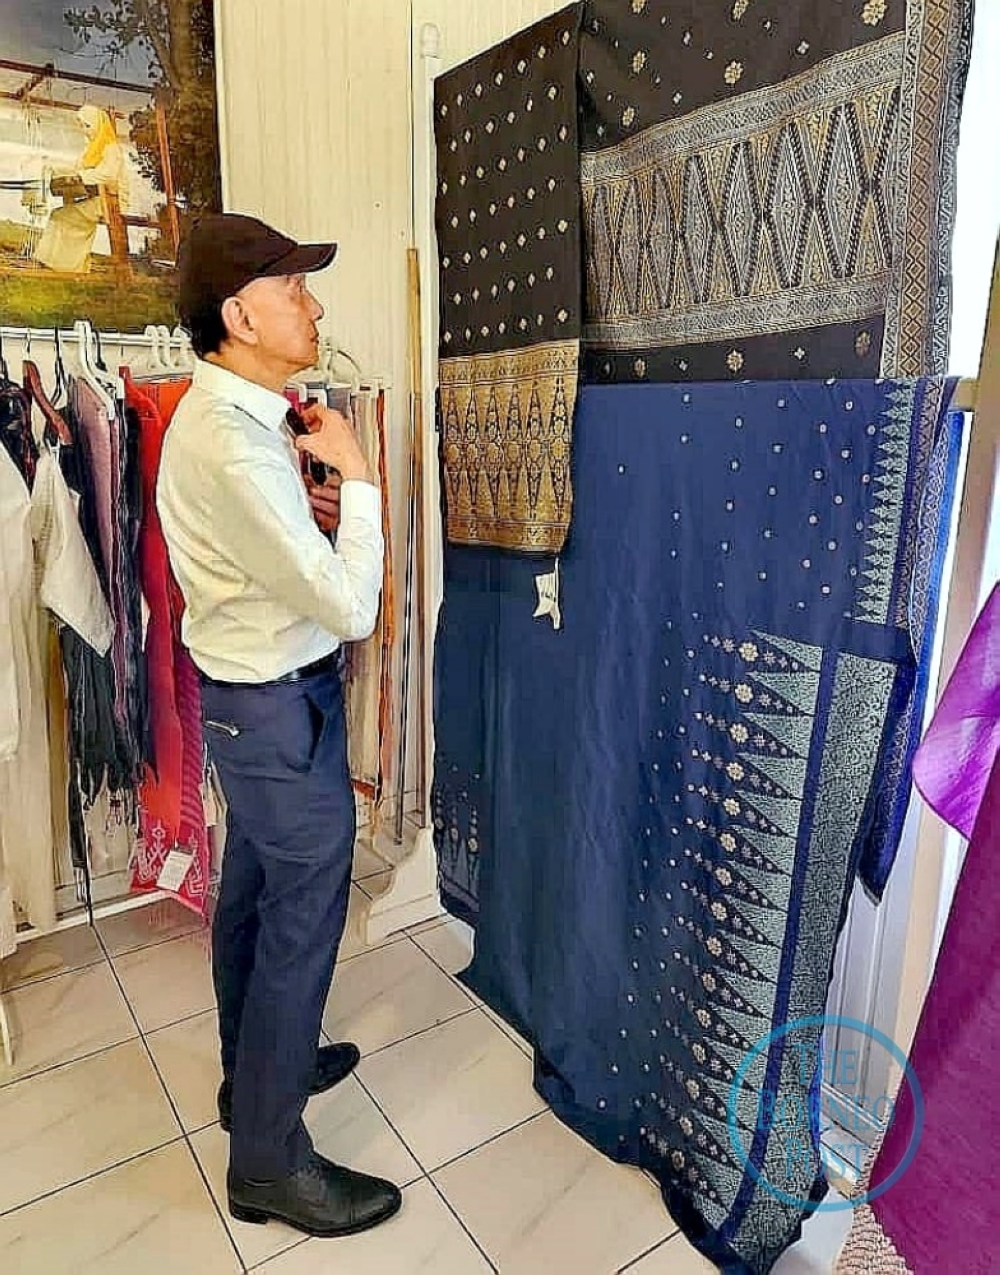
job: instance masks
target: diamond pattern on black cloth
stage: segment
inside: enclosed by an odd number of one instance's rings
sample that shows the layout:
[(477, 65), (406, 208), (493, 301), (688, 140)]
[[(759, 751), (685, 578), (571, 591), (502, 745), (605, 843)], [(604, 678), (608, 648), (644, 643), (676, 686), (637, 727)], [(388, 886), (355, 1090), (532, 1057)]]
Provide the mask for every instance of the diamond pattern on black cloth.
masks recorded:
[(576, 78), (580, 8), (573, 5), (438, 79), (434, 93), (438, 157), (437, 231), (441, 268), (441, 354), (443, 358), (520, 348), (579, 337), (582, 294)]
[(568, 533), (571, 513), (570, 463), (572, 423), (578, 378), (583, 281), (576, 76), (582, 6), (575, 5), (539, 23), (438, 80), (434, 94), (438, 159), (437, 227), (441, 272), (440, 331), (442, 452), (448, 539), (453, 543), (488, 545), (530, 553), (558, 553)]

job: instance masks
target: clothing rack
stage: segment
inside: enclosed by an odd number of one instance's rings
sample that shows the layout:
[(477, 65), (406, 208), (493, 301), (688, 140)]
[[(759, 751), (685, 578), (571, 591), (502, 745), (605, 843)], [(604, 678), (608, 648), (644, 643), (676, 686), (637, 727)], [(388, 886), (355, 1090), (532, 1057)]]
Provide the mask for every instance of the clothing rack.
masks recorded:
[[(12, 366), (22, 358), (40, 357), (43, 376), (51, 375), (51, 365), (61, 351), (74, 354), (79, 349), (83, 358), (93, 358), (95, 350), (102, 351), (107, 364), (116, 370), (118, 364), (131, 362), (146, 351), (153, 351), (153, 363), (164, 363), (163, 371), (189, 372), (193, 356), (189, 336), (177, 326), (172, 331), (164, 324), (148, 324), (143, 332), (99, 329), (88, 319), (82, 318), (71, 325), (37, 326), (17, 324), (0, 324), (0, 348)], [(323, 339), (317, 365), (294, 380), (333, 379), (355, 392), (387, 390), (390, 386), (389, 377), (369, 375), (362, 364), (335, 335), (328, 334)], [(169, 897), (160, 890), (136, 897), (129, 893), (117, 882), (101, 901), (83, 902), (78, 883), (76, 905), (64, 896), (58, 916), (57, 931), (87, 922), (90, 918), (101, 919)], [(28, 924), (18, 928), (15, 940), (19, 945), (39, 936), (38, 930)], [(178, 351), (190, 357), (177, 360)]]
[[(0, 347), (16, 380), (20, 380), (18, 365), (21, 359), (37, 359), (47, 380), (61, 355), (78, 356), (85, 365), (101, 354), (115, 372), (120, 364), (160, 366), (168, 378), (172, 371), (188, 374), (194, 357), (188, 336), (176, 327), (172, 333), (166, 325), (148, 325), (144, 331), (97, 330), (91, 322), (82, 318), (70, 326), (39, 327), (10, 324), (0, 325)], [(108, 877), (106, 891), (101, 901), (91, 899), (88, 879), (86, 902), (82, 896), (78, 877), (75, 903), (65, 896), (71, 887), (66, 880), (56, 882), (63, 895), (52, 932), (59, 932), (165, 902), (171, 896), (161, 889), (135, 895), (129, 891), (126, 872)], [(12, 1065), (15, 1044), (13, 1026), (5, 1009), (3, 984), (0, 980), (0, 1057)], [(326, 340), (323, 351), (345, 360), (357, 381), (370, 384), (359, 364), (334, 342)], [(12, 937), (17, 948), (44, 933), (31, 924), (21, 924)]]
[[(192, 359), (190, 340), (179, 328), (171, 330), (165, 325), (148, 325), (143, 332), (98, 331), (89, 320), (81, 319), (70, 328), (0, 325), (0, 350), (6, 358), (17, 380), (13, 365), (21, 359), (41, 358), (43, 375), (51, 373), (51, 363), (57, 360), (60, 353), (77, 353), (85, 361), (96, 352), (102, 351), (109, 364), (132, 362), (140, 352), (152, 351), (154, 362), (162, 362), (164, 373), (185, 372)], [(100, 902), (91, 900), (88, 886), (85, 904), (77, 882), (76, 907), (65, 901), (51, 932), (62, 932), (86, 924), (162, 903), (171, 896), (158, 889), (142, 894), (120, 893), (115, 887)], [(4, 988), (0, 974), (0, 1055), (9, 1065), (13, 1065), (14, 1041), (13, 1026), (4, 1005)], [(17, 927), (13, 937), (17, 947), (43, 934), (31, 924)]]
[[(78, 339), (76, 329), (37, 328), (0, 326), (0, 339), (16, 341), (30, 344), (50, 342), (55, 343), (56, 339), (72, 344)], [(112, 345), (126, 345), (150, 348), (162, 342), (164, 338), (147, 330), (142, 333), (129, 333), (115, 332), (93, 329), (98, 331), (102, 342)], [(172, 345), (184, 346), (189, 342), (186, 336), (177, 329), (169, 334), (169, 340)]]

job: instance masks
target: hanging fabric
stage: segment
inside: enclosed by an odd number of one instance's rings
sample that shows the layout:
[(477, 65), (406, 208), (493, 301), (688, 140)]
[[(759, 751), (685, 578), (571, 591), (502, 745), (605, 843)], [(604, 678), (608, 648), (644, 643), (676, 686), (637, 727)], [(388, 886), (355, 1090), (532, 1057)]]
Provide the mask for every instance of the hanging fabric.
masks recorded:
[(0, 341), (0, 441), (30, 491), (33, 484), (38, 457), (38, 448), (32, 431), (30, 398), (21, 387), (11, 380), (2, 345)]
[(950, 317), (950, 252), (959, 115), (971, 48), (972, 0), (852, 0), (832, 8), (827, 0), (763, 7), (758, 0), (631, 0), (586, 0), (517, 35), (436, 81), (435, 102), (438, 161), (437, 230), (441, 261), (440, 381), (445, 504), (448, 540), (535, 552), (560, 550), (569, 527), (572, 422), (577, 378), (601, 382), (916, 376), (945, 371)]
[(344, 681), (349, 766), (355, 789), (373, 803), (373, 813), (377, 813), (389, 774), (388, 762), (392, 751), (392, 663), (395, 639), (395, 607), (390, 520), (390, 500), (385, 432), (385, 394), (362, 390), (352, 401), (355, 431), (371, 472), (377, 476), (381, 494), (385, 553), (385, 568), (378, 617), (372, 634), (364, 641), (345, 644)]
[(129, 429), (122, 407), (113, 401), (110, 409), (91, 385), (84, 379), (73, 379), (70, 393), (93, 484), (106, 591), (116, 625), (111, 655), (114, 678), (113, 713), (122, 773), (113, 777), (111, 788), (132, 788), (138, 782), (146, 752), (148, 728), (145, 700), (144, 669), (141, 648), (142, 624), (136, 553), (141, 502), (137, 431)]
[[(65, 675), (70, 761), (69, 812), (72, 863), (82, 874), (88, 867), (88, 845), (103, 845), (104, 836), (89, 836), (87, 813), (102, 794), (108, 795), (102, 806), (117, 802), (131, 789), (130, 768), (122, 736), (115, 720), (115, 672), (111, 653), (98, 653), (71, 629), (63, 628), (59, 637)], [(58, 457), (62, 474), (74, 496), (80, 528), (101, 584), (102, 594), (106, 600), (111, 594), (104, 554), (107, 537), (102, 535), (90, 448), (74, 409), (75, 389), (61, 411), (68, 423), (72, 443), (58, 447)], [(99, 833), (112, 812), (105, 807)]]
[[(51, 795), (49, 723), (46, 698), (47, 630), (41, 610), (47, 609), (98, 653), (108, 651), (114, 626), (94, 566), (79, 526), (72, 497), (52, 452), (45, 448), (39, 457), (31, 492), (7, 452), (0, 449), (0, 542), (3, 546), (0, 568), (0, 679), (4, 693), (0, 697), (0, 877), (8, 889), (0, 891), (8, 906), (17, 905), (32, 925), (45, 930), (55, 925), (54, 828)], [(0, 927), (10, 929), (14, 919), (8, 914)]]
[(583, 89), (583, 187), (588, 285), (586, 371), (596, 380), (689, 380), (937, 374), (946, 369), (951, 299), (950, 242), (955, 210), (955, 164), (961, 103), (971, 50), (973, 0), (805, 0), (778, 6), (751, 0), (683, 0), (666, 8), (655, 0), (588, 0), (581, 55)]
[(435, 91), (439, 181), (436, 221), (441, 269), (440, 386), (448, 538), (455, 543), (492, 545), (534, 553), (559, 551), (565, 541), (571, 515), (570, 446), (579, 361), (582, 302), (576, 79), (580, 9), (574, 5), (437, 80)]
[[(151, 759), (139, 789), (140, 837), (132, 864), (132, 887), (137, 893), (167, 887), (185, 905), (204, 915), (208, 906), (211, 875), (211, 854), (202, 793), (205, 768), (201, 724), (201, 700), (198, 674), (181, 640), (182, 597), (170, 570), (168, 554), (155, 503), (155, 490), (163, 441), (172, 412), (190, 382), (183, 380), (138, 383), (126, 378), (127, 405), (138, 441), (142, 490), (142, 515), (138, 544), (139, 577), (148, 612), (145, 649), (151, 730)], [(163, 874), (171, 858), (180, 865), (176, 879)]]
[[(767, 1183), (804, 1202), (824, 1190), (815, 1119), (805, 1131), (808, 1154), (786, 1174), (783, 1148), (753, 1128), (762, 1083), (740, 1090), (739, 1117), (751, 1131), (741, 1155), (730, 1142), (727, 1123), (730, 1086), (753, 1045), (790, 1020), (823, 1013), (836, 941), (857, 874), (878, 893), (896, 845), (925, 690), (919, 671), (933, 623), (959, 444), (959, 426), (946, 422), (947, 383), (843, 382), (588, 387), (581, 392), (577, 424), (574, 531), (560, 562), (562, 630), (532, 620), (536, 570), (531, 562), (486, 550), (450, 546), (436, 657), (434, 822), (446, 905), (478, 925), (468, 985), (535, 1044), (537, 1087), (563, 1120), (612, 1156), (655, 1173), (672, 1214), (700, 1250), (730, 1271), (761, 1275), (798, 1236), (803, 1208), (781, 1203)], [(766, 1055), (768, 1089), (815, 1116), (816, 1079), (791, 1066), (792, 1050), (779, 1040)]]
[(904, 1161), (912, 1136), (920, 1138), (913, 1161), (892, 1188), (856, 1209), (851, 1233), (837, 1266), (838, 1275), (911, 1275), (915, 1272), (959, 1270), (968, 1275), (989, 1275), (996, 1267), (995, 1244), (1000, 1218), (995, 1196), (983, 1187), (982, 1166), (991, 1162), (998, 1111), (993, 1062), (1000, 1039), (1000, 962), (997, 951), (1000, 917), (993, 865), (1000, 834), (1000, 594), (998, 584), (972, 631), (917, 756), (913, 771), (924, 797), (936, 812), (970, 841), (928, 996), (921, 1015), (909, 1060), (922, 1091), (924, 1120), (918, 1131), (913, 1092), (905, 1082), (897, 1095), (893, 1121), (864, 1178), (864, 1192), (875, 1192)]

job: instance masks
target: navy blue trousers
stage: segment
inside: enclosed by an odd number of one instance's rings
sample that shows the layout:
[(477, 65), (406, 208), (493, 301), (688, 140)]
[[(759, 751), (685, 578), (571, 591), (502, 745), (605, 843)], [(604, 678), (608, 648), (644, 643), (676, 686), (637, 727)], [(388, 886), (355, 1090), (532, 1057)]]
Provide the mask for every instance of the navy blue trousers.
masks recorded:
[(234, 1084), (230, 1164), (239, 1177), (268, 1180), (293, 1172), (308, 1160), (312, 1147), (302, 1116), (313, 1076), (322, 1018), (347, 913), (355, 830), (355, 807), (348, 769), (342, 693), (338, 675), (330, 670), (295, 683), (236, 686), (202, 682), (203, 730), (229, 807), (220, 897), (213, 925), (213, 971), (219, 1014), (223, 1073)]

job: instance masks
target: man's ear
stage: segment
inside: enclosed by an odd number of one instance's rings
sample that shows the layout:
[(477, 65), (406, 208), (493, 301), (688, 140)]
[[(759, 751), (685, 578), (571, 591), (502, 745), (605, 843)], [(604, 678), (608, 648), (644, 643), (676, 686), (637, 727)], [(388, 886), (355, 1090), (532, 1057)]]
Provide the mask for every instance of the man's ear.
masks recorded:
[(246, 308), (241, 300), (236, 297), (229, 297), (222, 305), (222, 316), (229, 338), (234, 341), (244, 344), (251, 345), (257, 345), (257, 336), (252, 322)]

